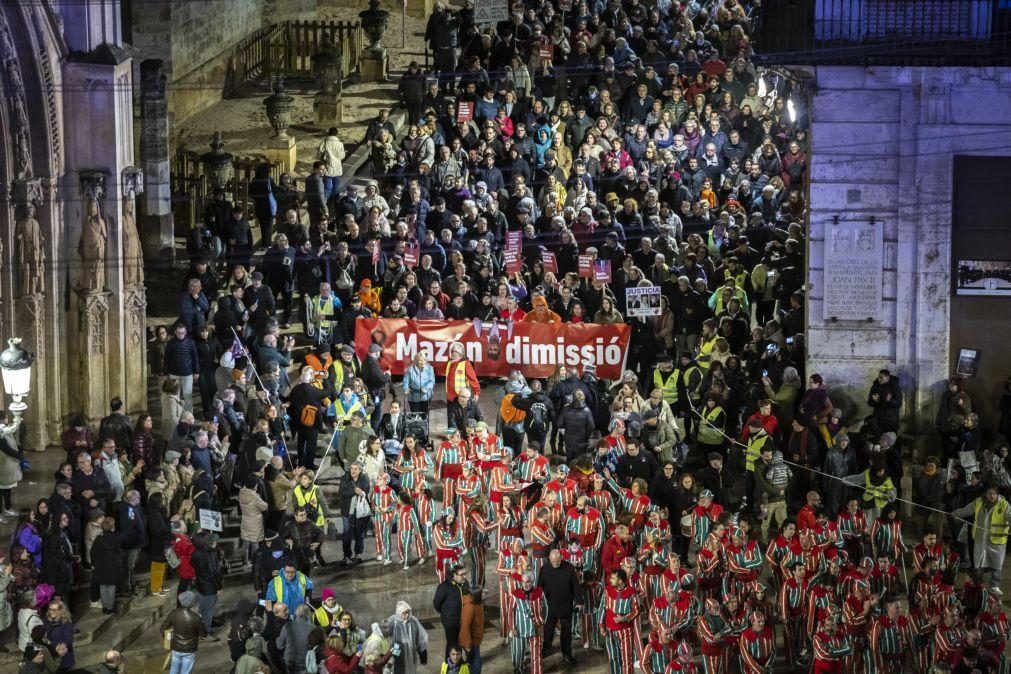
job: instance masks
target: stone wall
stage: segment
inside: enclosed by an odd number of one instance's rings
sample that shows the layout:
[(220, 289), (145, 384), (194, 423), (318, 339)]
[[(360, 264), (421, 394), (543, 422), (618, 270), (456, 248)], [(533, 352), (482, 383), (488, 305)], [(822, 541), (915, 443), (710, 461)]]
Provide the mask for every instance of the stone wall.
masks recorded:
[[(1011, 156), (1011, 69), (868, 67), (831, 67), (813, 69), (816, 86), (812, 104), (810, 208), (811, 214), (808, 324), (808, 373), (819, 372), (826, 378), (834, 399), (852, 415), (866, 415), (865, 395), (878, 369), (887, 367), (897, 374), (906, 393), (904, 418), (911, 420), (910, 432), (929, 433), (945, 379), (953, 366), (950, 344), (952, 156), (957, 155)], [(843, 223), (863, 223), (883, 229), (882, 309), (872, 321), (833, 320), (824, 307), (826, 239), (831, 241), (836, 218)]]

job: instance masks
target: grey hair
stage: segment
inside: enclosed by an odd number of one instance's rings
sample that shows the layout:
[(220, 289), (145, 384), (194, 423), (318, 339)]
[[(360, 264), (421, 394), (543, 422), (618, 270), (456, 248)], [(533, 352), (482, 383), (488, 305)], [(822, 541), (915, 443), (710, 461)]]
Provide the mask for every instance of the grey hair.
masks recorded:
[(295, 614), (296, 618), (308, 620), (312, 617), (313, 611), (310, 607), (305, 604), (300, 604), (296, 609)]

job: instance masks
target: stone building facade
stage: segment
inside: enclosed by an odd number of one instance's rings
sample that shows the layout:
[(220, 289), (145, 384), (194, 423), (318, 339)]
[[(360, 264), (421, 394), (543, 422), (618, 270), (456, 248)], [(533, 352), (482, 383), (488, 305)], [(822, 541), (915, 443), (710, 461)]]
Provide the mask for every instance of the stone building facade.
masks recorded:
[[(995, 397), (1010, 372), (1011, 341), (1003, 337), (1011, 314), (1010, 297), (987, 308), (955, 297), (952, 274), (954, 256), (953, 243), (973, 223), (953, 216), (956, 180), (955, 165), (966, 158), (990, 161), (1011, 157), (1011, 69), (977, 68), (821, 66), (805, 70), (813, 83), (811, 149), (808, 372), (820, 372), (849, 413), (865, 415), (867, 390), (880, 367), (897, 373), (906, 392), (904, 418), (913, 420), (908, 432), (929, 434), (945, 381), (953, 371), (960, 347), (982, 347), (981, 372), (969, 381), (969, 389), (990, 426), (996, 423)], [(1011, 261), (1011, 225), (1001, 205), (993, 233), (976, 254)], [(859, 244), (881, 263), (880, 280), (869, 284), (858, 272), (859, 260), (845, 274), (848, 248)], [(994, 200), (1002, 199), (999, 183), (1007, 183), (994, 176)], [(878, 305), (868, 291), (876, 283), (879, 290)]]
[(123, 49), (117, 4), (104, 1), (5, 3), (0, 7), (0, 191), (5, 206), (0, 210), (0, 336), (19, 336), (36, 357), (26, 422), (26, 447), (37, 451), (57, 441), (68, 417), (79, 412), (95, 420), (107, 413), (109, 399), (119, 395), (133, 413), (147, 408), (145, 294), (136, 255), (138, 234), (130, 216), (135, 197), (143, 191), (143, 174), (134, 164), (132, 61)]

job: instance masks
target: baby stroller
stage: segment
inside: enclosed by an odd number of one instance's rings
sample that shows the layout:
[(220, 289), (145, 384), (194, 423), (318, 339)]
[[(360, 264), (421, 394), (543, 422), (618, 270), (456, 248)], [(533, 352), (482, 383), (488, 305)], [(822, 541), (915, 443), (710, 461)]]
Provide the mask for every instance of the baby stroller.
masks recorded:
[(408, 412), (406, 416), (406, 434), (414, 436), (419, 444), (423, 445), (427, 450), (431, 450), (432, 446), (429, 436), (429, 417), (428, 413), (422, 412)]
[(382, 443), (382, 447), (386, 460), (387, 468), (387, 472), (390, 476), (389, 487), (398, 492), (401, 487), (401, 474), (391, 468), (397, 462), (402, 450), (402, 444), (395, 439), (388, 439)]

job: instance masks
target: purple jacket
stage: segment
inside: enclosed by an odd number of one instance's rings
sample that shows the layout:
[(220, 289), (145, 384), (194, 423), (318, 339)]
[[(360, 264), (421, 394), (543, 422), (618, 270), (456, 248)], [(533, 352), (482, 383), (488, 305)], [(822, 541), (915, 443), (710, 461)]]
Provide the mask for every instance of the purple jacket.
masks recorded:
[(22, 546), (32, 555), (34, 563), (37, 567), (41, 567), (42, 549), (42, 540), (36, 531), (33, 524), (28, 523), (16, 533), (16, 542)]

